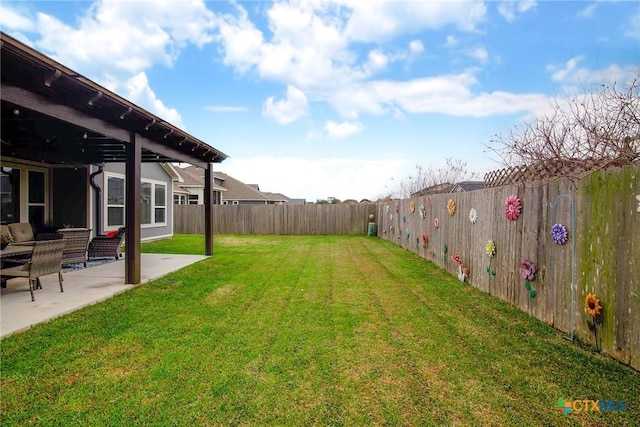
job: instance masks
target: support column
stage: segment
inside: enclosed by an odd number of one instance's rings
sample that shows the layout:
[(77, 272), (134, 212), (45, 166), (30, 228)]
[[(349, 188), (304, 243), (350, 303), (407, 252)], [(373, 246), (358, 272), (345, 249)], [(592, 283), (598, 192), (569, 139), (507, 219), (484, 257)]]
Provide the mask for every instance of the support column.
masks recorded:
[(136, 138), (135, 133), (130, 133), (130, 138), (129, 143), (126, 148), (125, 181), (125, 224), (126, 228), (125, 243), (125, 284), (139, 284), (141, 280), (141, 218), (140, 214), (141, 206), (141, 152), (142, 148), (141, 143)]
[(213, 217), (213, 163), (208, 163), (204, 176), (205, 180), (204, 196), (205, 216), (205, 255), (210, 256), (214, 254), (213, 243), (213, 224), (214, 226)]

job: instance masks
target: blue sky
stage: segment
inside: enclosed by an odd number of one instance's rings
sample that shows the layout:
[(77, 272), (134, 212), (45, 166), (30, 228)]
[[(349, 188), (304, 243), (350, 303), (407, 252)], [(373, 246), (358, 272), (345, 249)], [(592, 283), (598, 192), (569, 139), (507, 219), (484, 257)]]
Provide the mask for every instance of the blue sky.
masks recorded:
[(404, 1), (356, 0), (271, 2), (178, 0), (134, 1), (0, 1), (0, 26), (4, 31), (176, 125), (231, 156), (216, 168), (247, 183), (258, 183), (263, 190), (311, 200), (330, 197), (373, 200), (394, 190), (394, 182), (412, 173), (417, 165), (439, 167), (448, 157), (466, 160), (470, 170), (483, 174), (501, 166), (486, 147), (492, 136), (547, 110), (552, 98), (562, 99), (596, 86), (606, 80), (625, 82), (640, 64), (640, 3), (621, 1)]

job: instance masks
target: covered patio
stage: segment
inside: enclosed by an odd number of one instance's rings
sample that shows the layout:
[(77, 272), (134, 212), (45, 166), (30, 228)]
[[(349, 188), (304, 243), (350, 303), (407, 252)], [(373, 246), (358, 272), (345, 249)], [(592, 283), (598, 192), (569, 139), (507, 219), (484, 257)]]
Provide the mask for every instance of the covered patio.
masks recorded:
[[(0, 337), (4, 337), (79, 309), (99, 302), (135, 287), (126, 283), (124, 275), (124, 259), (88, 268), (83, 268), (63, 273), (64, 292), (60, 292), (56, 274), (42, 277), (42, 289), (36, 290), (36, 301), (32, 302), (29, 293), (29, 287), (25, 279), (11, 279), (5, 288), (1, 290), (0, 307)], [(199, 255), (149, 254), (141, 254), (141, 283), (146, 283), (197, 262), (208, 257)]]
[[(0, 160), (37, 169), (42, 176), (41, 183), (22, 181), (22, 188), (14, 196), (22, 203), (13, 218), (20, 218), (11, 222), (25, 222), (35, 218), (44, 223), (56, 217), (56, 210), (84, 209), (86, 225), (99, 235), (104, 228), (104, 218), (100, 218), (100, 200), (95, 201), (98, 208), (91, 208), (92, 189), (88, 186), (94, 175), (102, 172), (103, 165), (111, 162), (124, 164), (125, 176), (124, 201), (124, 222), (126, 229), (124, 262), (119, 262), (109, 268), (118, 268), (125, 284), (140, 284), (152, 267), (144, 265), (148, 257), (141, 257), (141, 163), (146, 162), (185, 162), (205, 169), (205, 255), (213, 255), (213, 230), (211, 206), (213, 199), (213, 164), (222, 162), (227, 156), (215, 148), (15, 39), (2, 32), (1, 37), (1, 83), (0, 90), (2, 119), (1, 136), (2, 149)], [(59, 170), (77, 174), (68, 181), (83, 181), (79, 194), (70, 195), (64, 187), (56, 192), (52, 182), (56, 181)], [(45, 186), (46, 195), (37, 203), (32, 203), (29, 191)], [(5, 199), (3, 194), (3, 211), (13, 207)], [(100, 193), (96, 191), (96, 199), (100, 199)], [(3, 295), (3, 321), (5, 316)], [(46, 298), (38, 298), (42, 304)]]

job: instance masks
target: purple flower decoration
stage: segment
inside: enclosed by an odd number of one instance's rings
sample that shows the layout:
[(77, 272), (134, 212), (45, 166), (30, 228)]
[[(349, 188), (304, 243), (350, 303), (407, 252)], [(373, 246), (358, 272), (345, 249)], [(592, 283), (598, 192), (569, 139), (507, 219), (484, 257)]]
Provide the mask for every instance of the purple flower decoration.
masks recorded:
[(560, 224), (554, 224), (551, 230), (551, 235), (555, 243), (559, 245), (563, 245), (567, 242), (568, 238), (568, 233), (567, 229), (564, 225)]
[(520, 267), (520, 272), (523, 279), (530, 281), (534, 281), (536, 277), (537, 267), (532, 261), (526, 259), (521, 262)]

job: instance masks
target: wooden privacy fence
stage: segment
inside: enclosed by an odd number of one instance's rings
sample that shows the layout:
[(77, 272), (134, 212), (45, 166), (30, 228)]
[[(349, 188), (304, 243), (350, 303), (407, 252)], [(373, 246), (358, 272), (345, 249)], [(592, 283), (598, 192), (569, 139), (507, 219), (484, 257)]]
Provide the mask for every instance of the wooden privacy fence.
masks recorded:
[[(582, 341), (595, 345), (594, 334), (590, 331), (588, 322), (592, 320), (585, 310), (585, 298), (589, 292), (596, 293), (603, 307), (602, 326), (598, 331), (603, 352), (640, 370), (640, 166), (598, 172), (574, 182), (564, 178), (539, 187), (527, 188), (510, 185), (465, 193), (441, 194), (380, 204), (377, 213), (378, 235), (416, 253), (456, 275), (458, 265), (451, 259), (456, 253), (469, 272), (468, 283), (516, 306), (533, 316)], [(521, 215), (514, 221), (507, 219), (504, 210), (505, 200), (512, 194), (518, 195), (522, 205)], [(528, 290), (520, 273), (520, 263), (525, 259), (533, 261), (539, 269)], [(553, 224), (562, 224), (568, 229), (568, 241), (563, 245), (556, 244), (550, 234)], [(485, 245), (489, 239), (495, 241), (496, 255), (490, 259), (486, 253)], [(455, 213), (450, 216), (447, 207), (449, 199), (455, 202)], [(471, 208), (477, 210), (477, 220), (474, 224), (470, 219)], [(575, 283), (572, 301), (571, 282)]]
[[(364, 234), (368, 233), (368, 214), (375, 214), (377, 205), (359, 205), (339, 204), (285, 205), (213, 205), (213, 211), (214, 233), (223, 234), (255, 234), (330, 235)], [(204, 233), (204, 205), (174, 205), (174, 233), (195, 234)]]

